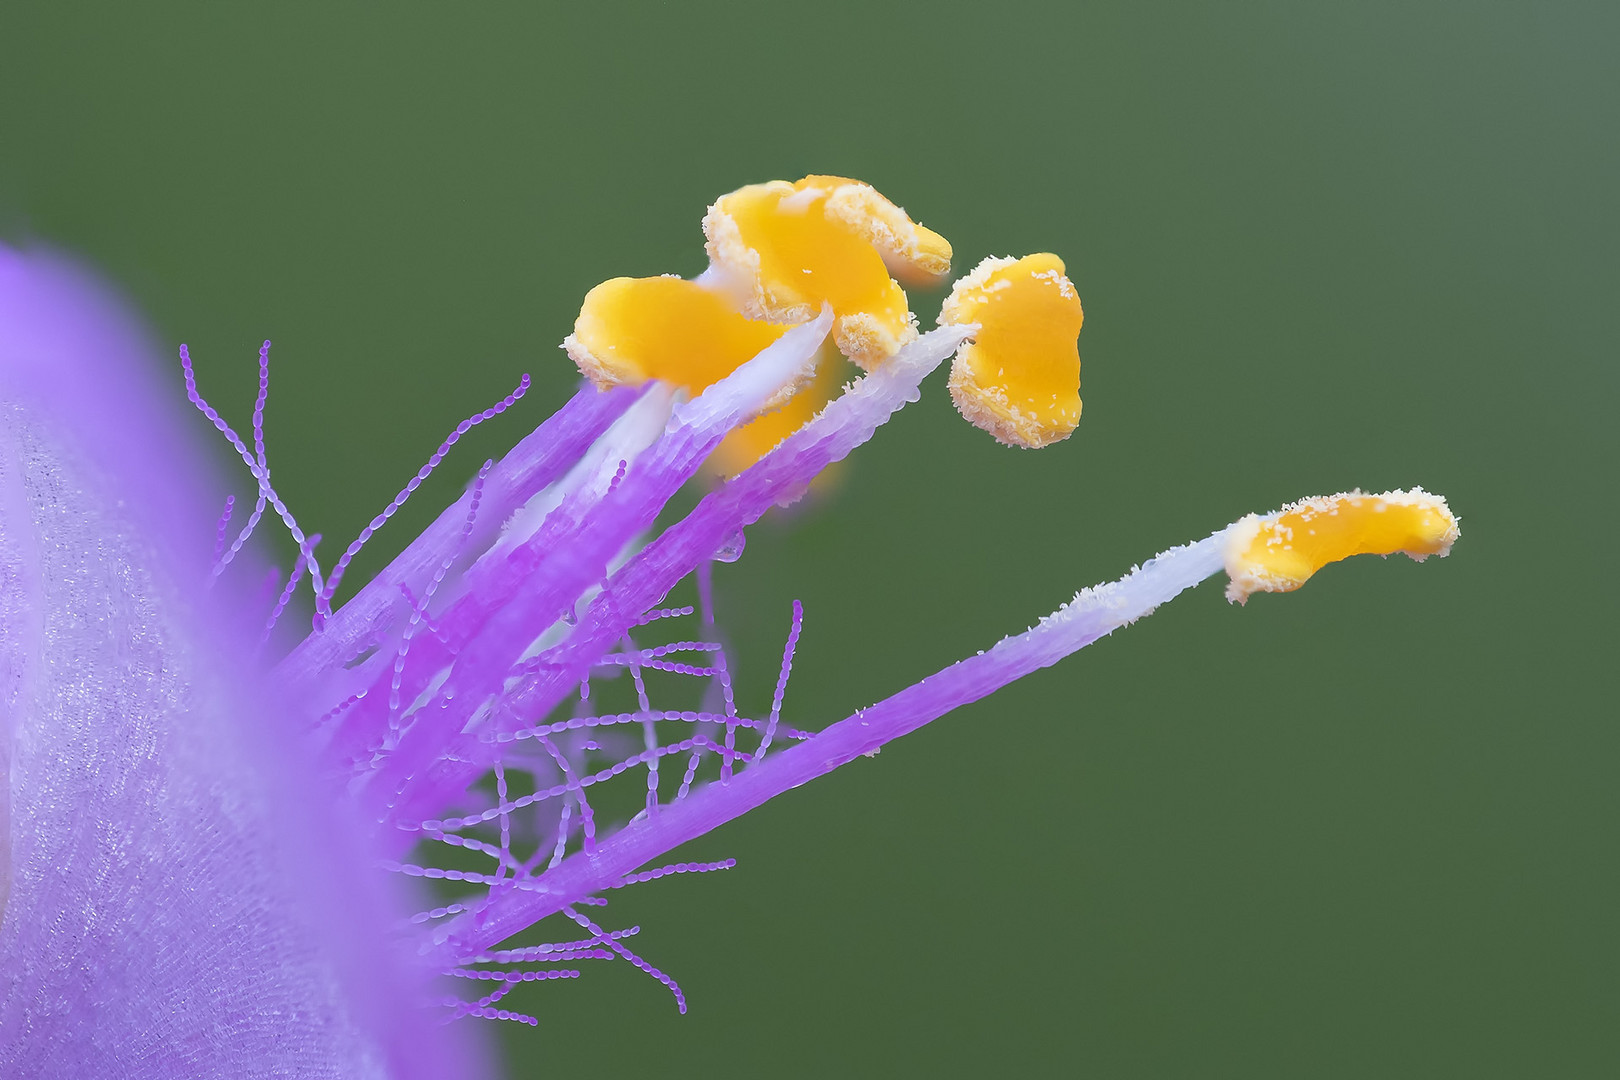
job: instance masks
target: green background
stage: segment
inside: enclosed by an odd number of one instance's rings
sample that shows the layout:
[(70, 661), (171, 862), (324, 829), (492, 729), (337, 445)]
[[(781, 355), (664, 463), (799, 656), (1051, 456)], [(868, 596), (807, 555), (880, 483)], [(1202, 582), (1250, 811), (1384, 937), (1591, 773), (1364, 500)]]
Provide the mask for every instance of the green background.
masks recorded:
[[(1618, 7), (1610, 3), (1089, 3), (420, 5), (6, 4), (0, 12), (0, 237), (55, 244), (89, 258), (136, 298), (167, 348), (189, 341), (211, 395), (245, 418), (258, 340), (274, 338), (270, 446), (280, 485), (308, 526), (351, 537), (451, 427), (532, 370), (537, 386), (517, 414), (477, 431), (356, 569), (374, 569), (494, 454), (567, 397), (574, 375), (557, 348), (586, 289), (608, 275), (698, 271), (704, 205), (741, 183), (827, 171), (865, 178), (954, 241), (960, 270), (987, 254), (1058, 251), (1085, 300), (1083, 421), (1072, 440), (1039, 453), (1007, 451), (955, 418), (940, 377), (864, 451), (820, 508), (753, 529), (746, 558), (717, 572), (746, 708), (767, 702), (792, 597), (808, 609), (787, 721), (819, 727), (1029, 623), (1082, 587), (1236, 518), (1311, 493), (1420, 484), (1450, 496), (1465, 536), (1446, 562), (1354, 560), (1296, 593), (1230, 609), (1210, 584), (1136, 627), (705, 838), (688, 857), (740, 859), (738, 870), (631, 889), (608, 912), (692, 998), (684, 1018), (659, 986), (620, 963), (529, 997), (543, 1030), (500, 1025), (512, 1076), (1081, 1075), (1115, 1077), (1620, 1076), (1620, 894), (1614, 653), (1615, 367)], [(914, 296), (926, 326), (940, 297)]]

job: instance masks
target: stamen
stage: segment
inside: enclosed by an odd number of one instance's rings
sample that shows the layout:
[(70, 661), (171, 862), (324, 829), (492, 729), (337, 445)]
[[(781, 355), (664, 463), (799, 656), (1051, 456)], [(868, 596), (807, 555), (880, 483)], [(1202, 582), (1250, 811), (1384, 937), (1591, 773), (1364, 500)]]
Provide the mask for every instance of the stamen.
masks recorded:
[[(484, 948), (586, 896), (594, 895), (652, 860), (783, 793), (879, 749), (887, 743), (1035, 671), (1054, 664), (1087, 645), (1153, 612), (1157, 607), (1223, 569), (1237, 551), (1240, 571), (1267, 557), (1269, 533), (1262, 533), (1262, 524), (1281, 524), (1297, 531), (1335, 510), (1357, 522), (1351, 541), (1337, 544), (1330, 553), (1334, 558), (1360, 550), (1444, 554), (1456, 536), (1456, 522), (1439, 498), (1416, 491), (1307, 501), (1262, 519), (1248, 518), (1195, 543), (1168, 550), (1117, 581), (1085, 590), (1026, 632), (1012, 636), (834, 724), (798, 746), (763, 761), (664, 807), (657, 818), (634, 821), (601, 843), (588, 859), (570, 858), (537, 879), (537, 889), (494, 896), (475, 925), (464, 919), (452, 925), (445, 944), (452, 954)], [(1401, 515), (1411, 515), (1402, 529), (1386, 530), (1386, 522), (1401, 521)], [(660, 752), (685, 752), (684, 743), (674, 743)], [(730, 748), (714, 747), (730, 759)]]

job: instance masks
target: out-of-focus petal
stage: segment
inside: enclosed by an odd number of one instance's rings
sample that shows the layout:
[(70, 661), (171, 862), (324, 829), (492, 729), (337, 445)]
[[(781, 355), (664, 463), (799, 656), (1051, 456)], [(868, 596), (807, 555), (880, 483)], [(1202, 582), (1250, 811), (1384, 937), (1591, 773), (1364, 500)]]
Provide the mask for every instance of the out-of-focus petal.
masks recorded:
[(426, 979), (401, 969), (383, 934), (395, 915), (329, 793), (314, 786), (231, 621), (215, 613), (201, 594), (217, 506), (207, 499), (197, 452), (150, 380), (150, 358), (135, 324), (84, 275), (58, 258), (0, 250), (0, 752), (6, 759), (9, 856), (1, 864), (9, 886), (0, 931), (0, 1073), (6, 1076), (169, 1076), (451, 1077), (483, 1074), (484, 1059), (466, 1026), (440, 1027), (417, 1010), (430, 992)]

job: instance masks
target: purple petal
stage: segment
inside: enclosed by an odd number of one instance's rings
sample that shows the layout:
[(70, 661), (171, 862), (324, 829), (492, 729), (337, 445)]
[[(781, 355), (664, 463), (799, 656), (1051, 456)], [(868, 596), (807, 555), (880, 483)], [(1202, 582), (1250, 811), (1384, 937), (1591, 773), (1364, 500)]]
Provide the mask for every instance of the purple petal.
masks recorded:
[(283, 715), (248, 662), (252, 640), (212, 610), (202, 593), (219, 506), (177, 419), (146, 379), (147, 354), (136, 326), (83, 275), (58, 258), (0, 250), (0, 762), (9, 778), (0, 803), (0, 1075), (145, 1077), (242, 1075), (457, 1077), (485, 1073), (472, 1028), (427, 1023), (417, 1004), (430, 998), (426, 977), (400, 969), (382, 933), (398, 916), (332, 799), (296, 755)]

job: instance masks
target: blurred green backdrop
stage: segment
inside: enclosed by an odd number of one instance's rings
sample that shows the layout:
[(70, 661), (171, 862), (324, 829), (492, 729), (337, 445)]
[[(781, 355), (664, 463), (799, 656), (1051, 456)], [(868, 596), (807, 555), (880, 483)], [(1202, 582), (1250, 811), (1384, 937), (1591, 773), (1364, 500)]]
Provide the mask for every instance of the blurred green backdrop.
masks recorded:
[[(987, 254), (1058, 251), (1085, 299), (1083, 422), (1073, 440), (1037, 454), (1007, 451), (956, 419), (940, 380), (857, 457), (840, 491), (812, 512), (755, 528), (744, 560), (718, 569), (724, 623), (739, 649), (744, 705), (766, 702), (793, 596), (808, 610), (787, 720), (820, 726), (1030, 622), (1082, 587), (1239, 516), (1314, 492), (1420, 484), (1449, 495), (1466, 535), (1447, 562), (1358, 561), (1328, 571), (1301, 593), (1229, 609), (1211, 584), (1122, 635), (704, 839), (693, 856), (739, 858), (735, 872), (649, 885), (615, 901), (615, 923), (641, 922), (644, 953), (681, 980), (694, 1006), (683, 1019), (660, 987), (619, 963), (532, 999), (546, 1026), (501, 1030), (512, 1076), (1084, 1075), (1114, 1077), (1620, 1076), (1620, 909), (1613, 656), (1615, 402), (1617, 12), (1613, 3), (1300, 3), (334, 4), (12, 3), (0, 10), (0, 237), (62, 246), (98, 264), (146, 310), (165, 349), (189, 341), (211, 395), (245, 417), (259, 339), (274, 338), (271, 443), (282, 491), (333, 542), (353, 535), (454, 423), (533, 371), (537, 386), (516, 416), (479, 429), (362, 562), (373, 570), (493, 455), (565, 398), (574, 375), (557, 348), (586, 289), (606, 276), (699, 270), (704, 205), (740, 183), (826, 171), (866, 178), (954, 241), (963, 270)], [(926, 326), (940, 298), (913, 297)]]

